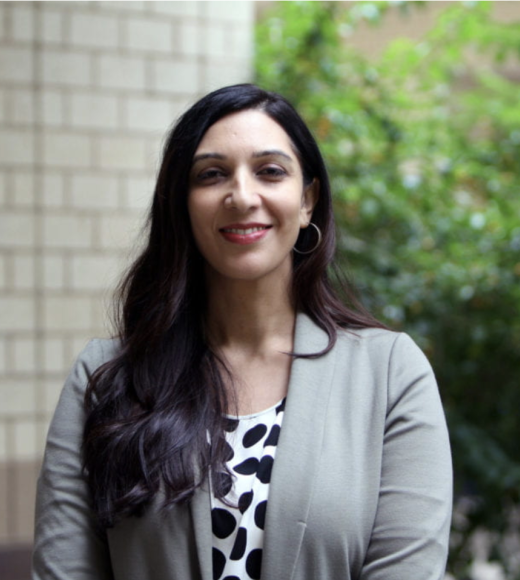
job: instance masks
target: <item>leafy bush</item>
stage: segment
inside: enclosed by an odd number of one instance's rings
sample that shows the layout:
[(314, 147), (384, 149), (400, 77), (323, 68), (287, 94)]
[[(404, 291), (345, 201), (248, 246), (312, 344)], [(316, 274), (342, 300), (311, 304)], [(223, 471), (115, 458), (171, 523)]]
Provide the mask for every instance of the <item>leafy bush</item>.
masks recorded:
[(411, 333), (429, 356), (436, 371), (450, 427), (454, 457), (456, 497), (461, 506), (454, 521), (449, 569), (461, 579), (470, 562), (469, 537), (480, 526), (497, 533), (493, 557), (501, 559), (511, 578), (520, 578), (504, 550), (503, 535), (510, 526), (508, 515), (512, 506), (520, 504), (520, 345), (520, 102), (519, 84), (501, 72), (501, 62), (513, 63), (520, 74), (520, 23), (495, 23), (490, 4), (485, 2), (451, 2), (421, 43), (401, 38), (392, 41), (378, 60), (369, 60), (347, 42), (350, 34), (360, 23), (383, 21), (388, 10), (420, 10), (424, 2), (360, 2), (349, 5), (337, 2), (279, 2), (257, 26), (256, 82), (289, 98), (311, 126), (320, 143), (330, 169), (339, 224), (339, 261), (353, 273), (367, 305), (391, 326)]

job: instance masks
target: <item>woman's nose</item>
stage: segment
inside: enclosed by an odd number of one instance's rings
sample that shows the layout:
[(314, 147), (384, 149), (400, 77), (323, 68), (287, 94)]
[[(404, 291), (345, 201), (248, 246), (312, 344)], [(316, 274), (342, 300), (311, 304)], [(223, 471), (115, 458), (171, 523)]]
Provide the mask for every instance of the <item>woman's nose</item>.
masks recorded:
[(231, 185), (230, 190), (225, 200), (226, 204), (226, 207), (236, 209), (240, 211), (246, 211), (258, 207), (260, 200), (256, 187), (255, 181), (249, 176), (245, 174), (241, 174), (236, 176)]

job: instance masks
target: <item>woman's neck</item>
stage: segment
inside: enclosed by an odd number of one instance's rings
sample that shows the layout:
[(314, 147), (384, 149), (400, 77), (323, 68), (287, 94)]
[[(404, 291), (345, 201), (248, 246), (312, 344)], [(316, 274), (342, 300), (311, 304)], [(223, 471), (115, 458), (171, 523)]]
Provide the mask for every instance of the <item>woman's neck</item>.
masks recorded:
[(292, 350), (295, 318), (295, 311), (291, 301), (288, 281), (278, 279), (274, 280), (250, 281), (223, 279), (212, 280), (208, 290), (207, 326), (209, 339), (214, 348), (221, 350), (235, 349), (255, 355), (261, 355), (270, 351), (287, 352)]

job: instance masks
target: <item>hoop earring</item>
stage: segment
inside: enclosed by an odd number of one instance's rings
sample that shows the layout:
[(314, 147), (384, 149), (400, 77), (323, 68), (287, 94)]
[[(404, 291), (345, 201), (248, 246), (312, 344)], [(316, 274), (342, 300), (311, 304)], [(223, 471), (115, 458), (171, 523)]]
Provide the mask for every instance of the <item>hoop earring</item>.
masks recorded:
[(293, 249), (295, 252), (301, 255), (305, 255), (309, 254), (313, 252), (318, 248), (321, 243), (322, 239), (322, 235), (320, 230), (318, 226), (315, 224), (311, 222), (309, 222), (308, 226), (313, 226), (317, 232), (317, 236), (318, 236), (316, 244), (309, 250), (305, 251), (302, 251), (298, 250), (294, 245)]

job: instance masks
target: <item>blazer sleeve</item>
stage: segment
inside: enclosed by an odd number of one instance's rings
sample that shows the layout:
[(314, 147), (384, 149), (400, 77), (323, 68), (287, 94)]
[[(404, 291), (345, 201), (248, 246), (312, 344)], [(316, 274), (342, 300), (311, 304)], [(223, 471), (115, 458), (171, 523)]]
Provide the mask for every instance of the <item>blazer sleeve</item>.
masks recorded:
[(90, 508), (89, 493), (82, 472), (81, 446), (84, 421), (83, 403), (85, 390), (90, 375), (103, 361), (103, 341), (97, 340), (90, 342), (80, 355), (67, 379), (49, 429), (44, 459), (37, 486), (34, 550), (33, 557), (32, 580), (112, 580), (112, 575), (109, 555), (105, 534), (97, 528)]
[(447, 556), (452, 504), (452, 467), (448, 433), (436, 382), (430, 364), (418, 346), (406, 334), (400, 334), (393, 345), (388, 365), (387, 406), (379, 498), (376, 516), (366, 557), (360, 578), (364, 580), (443, 580)]

